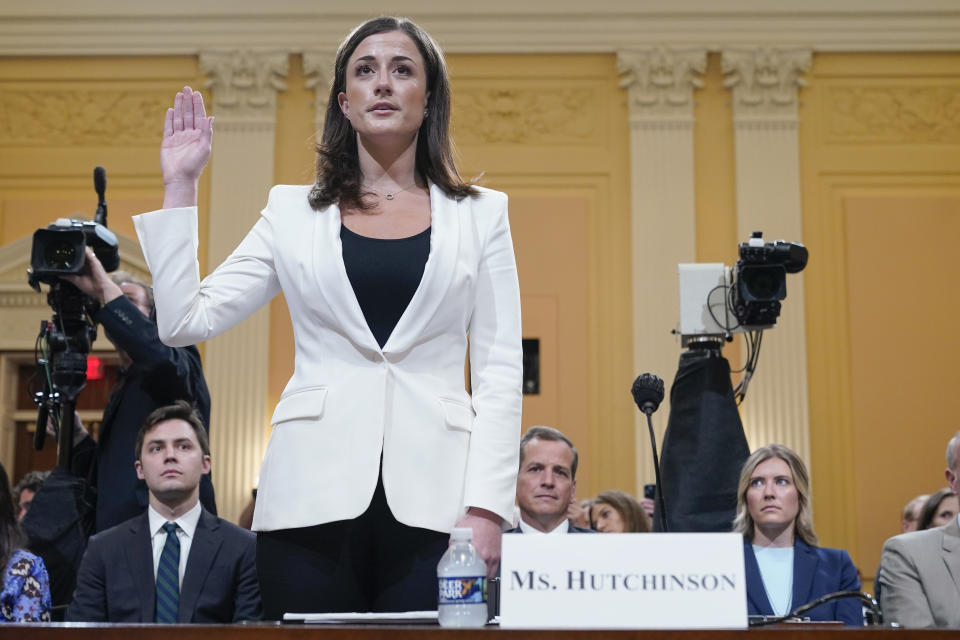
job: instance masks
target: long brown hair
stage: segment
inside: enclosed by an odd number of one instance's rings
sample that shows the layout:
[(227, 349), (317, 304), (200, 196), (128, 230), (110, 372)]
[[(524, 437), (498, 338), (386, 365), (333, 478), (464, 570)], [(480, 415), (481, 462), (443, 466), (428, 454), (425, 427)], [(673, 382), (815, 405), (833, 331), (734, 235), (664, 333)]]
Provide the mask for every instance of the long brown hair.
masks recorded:
[(933, 521), (936, 516), (941, 504), (945, 498), (958, 496), (951, 488), (943, 488), (930, 495), (923, 505), (918, 520), (918, 530), (930, 529), (933, 525)]
[(806, 467), (801, 458), (792, 450), (781, 444), (771, 444), (755, 450), (744, 464), (740, 475), (737, 498), (737, 510), (733, 525), (733, 531), (740, 533), (751, 542), (754, 536), (755, 523), (749, 512), (746, 496), (752, 475), (761, 463), (772, 458), (779, 458), (787, 464), (793, 476), (793, 483), (797, 491), (799, 510), (794, 522), (794, 533), (795, 537), (812, 546), (817, 546), (819, 542), (813, 527), (810, 500), (810, 480)]
[(26, 540), (19, 526), (8, 476), (4, 467), (0, 463), (0, 571), (4, 571), (14, 551), (24, 546)]
[(369, 209), (374, 205), (363, 202), (363, 196), (356, 133), (339, 107), (338, 94), (346, 90), (347, 63), (357, 47), (367, 37), (380, 33), (400, 31), (412, 39), (424, 59), (429, 96), (428, 109), (419, 131), (415, 159), (417, 176), (434, 183), (449, 197), (460, 199), (478, 194), (477, 189), (461, 179), (456, 167), (449, 130), (451, 91), (445, 63), (440, 47), (425, 30), (406, 18), (383, 16), (367, 21), (355, 28), (341, 44), (335, 58), (334, 73), (321, 140), (317, 146), (316, 181), (308, 196), (310, 207), (318, 210), (335, 203), (352, 208)]
[(650, 519), (638, 501), (632, 496), (622, 491), (616, 490), (608, 490), (600, 493), (594, 500), (590, 508), (591, 518), (591, 524), (593, 524), (592, 511), (601, 503), (607, 504), (616, 510), (623, 520), (625, 533), (646, 533), (651, 531)]

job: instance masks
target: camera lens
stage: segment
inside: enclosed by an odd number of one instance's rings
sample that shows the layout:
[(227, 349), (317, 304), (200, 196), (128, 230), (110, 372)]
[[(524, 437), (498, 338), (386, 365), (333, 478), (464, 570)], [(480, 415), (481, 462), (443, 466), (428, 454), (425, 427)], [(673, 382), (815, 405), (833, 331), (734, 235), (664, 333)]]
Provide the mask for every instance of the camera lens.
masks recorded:
[(47, 246), (44, 252), (44, 258), (49, 268), (53, 269), (62, 270), (68, 269), (72, 267), (77, 257), (77, 251), (75, 246), (68, 242), (59, 241), (61, 242), (53, 242)]
[(779, 300), (785, 298), (786, 294), (785, 285), (786, 273), (782, 265), (751, 265), (742, 267), (739, 274), (740, 290), (744, 299), (748, 301), (756, 301)]

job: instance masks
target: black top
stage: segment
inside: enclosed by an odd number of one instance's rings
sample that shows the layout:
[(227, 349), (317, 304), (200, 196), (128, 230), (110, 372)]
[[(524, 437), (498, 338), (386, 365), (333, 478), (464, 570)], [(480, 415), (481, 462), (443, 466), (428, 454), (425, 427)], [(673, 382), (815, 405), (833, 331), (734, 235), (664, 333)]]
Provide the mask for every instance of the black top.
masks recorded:
[(366, 321), (378, 344), (383, 347), (412, 298), (422, 278), (430, 249), (430, 227), (415, 236), (398, 239), (379, 239), (358, 235), (342, 225), (341, 230), (342, 253), (346, 272)]

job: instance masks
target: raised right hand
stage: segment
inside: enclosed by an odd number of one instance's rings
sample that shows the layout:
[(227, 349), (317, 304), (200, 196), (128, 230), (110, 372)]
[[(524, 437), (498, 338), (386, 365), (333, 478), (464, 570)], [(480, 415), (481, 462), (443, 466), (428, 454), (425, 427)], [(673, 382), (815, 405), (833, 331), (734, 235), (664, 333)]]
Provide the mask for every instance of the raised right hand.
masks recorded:
[(166, 192), (165, 207), (196, 205), (196, 184), (209, 159), (211, 151), (213, 116), (207, 118), (201, 94), (193, 91), (188, 85), (176, 95), (173, 108), (168, 109), (166, 114), (161, 149), (161, 168)]

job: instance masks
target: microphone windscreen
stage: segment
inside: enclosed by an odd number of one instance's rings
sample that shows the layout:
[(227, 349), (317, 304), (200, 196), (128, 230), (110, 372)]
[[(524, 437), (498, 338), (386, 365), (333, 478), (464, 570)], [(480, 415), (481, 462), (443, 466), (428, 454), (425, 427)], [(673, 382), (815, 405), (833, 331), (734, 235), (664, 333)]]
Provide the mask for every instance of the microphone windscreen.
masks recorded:
[(100, 166), (95, 167), (93, 174), (95, 190), (99, 197), (102, 199), (106, 188), (106, 175), (104, 167)]
[(640, 410), (645, 412), (650, 411), (651, 413), (657, 409), (664, 396), (664, 383), (662, 379), (655, 375), (650, 373), (644, 373), (636, 378), (632, 387), (632, 394), (637, 405)]

